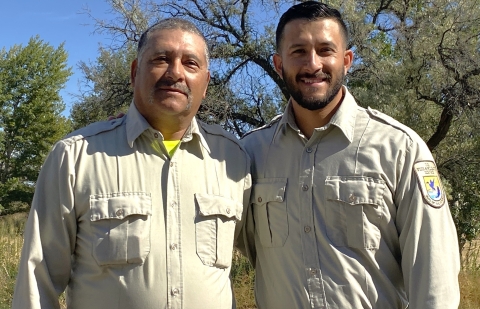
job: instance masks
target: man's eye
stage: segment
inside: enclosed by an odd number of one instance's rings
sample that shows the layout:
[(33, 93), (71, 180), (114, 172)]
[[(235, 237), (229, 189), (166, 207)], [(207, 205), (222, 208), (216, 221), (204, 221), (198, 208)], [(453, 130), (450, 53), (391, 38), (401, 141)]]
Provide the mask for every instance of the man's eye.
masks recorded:
[(305, 50), (303, 49), (297, 49), (292, 52), (295, 54), (301, 54), (305, 52)]
[(196, 61), (192, 60), (189, 60), (185, 62), (185, 65), (192, 67), (198, 67), (198, 65)]
[(154, 61), (157, 62), (165, 62), (167, 61), (167, 57), (165, 56), (159, 56), (155, 58)]

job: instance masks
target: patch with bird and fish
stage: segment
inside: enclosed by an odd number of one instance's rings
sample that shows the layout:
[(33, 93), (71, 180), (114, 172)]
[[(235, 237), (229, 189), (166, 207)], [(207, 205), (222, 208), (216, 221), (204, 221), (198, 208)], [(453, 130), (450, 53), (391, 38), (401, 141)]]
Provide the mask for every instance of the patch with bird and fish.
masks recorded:
[(425, 200), (429, 205), (433, 207), (438, 208), (442, 207), (445, 203), (445, 193), (440, 180), (436, 165), (433, 161), (419, 161), (414, 164), (414, 169), (418, 179), (422, 194)]

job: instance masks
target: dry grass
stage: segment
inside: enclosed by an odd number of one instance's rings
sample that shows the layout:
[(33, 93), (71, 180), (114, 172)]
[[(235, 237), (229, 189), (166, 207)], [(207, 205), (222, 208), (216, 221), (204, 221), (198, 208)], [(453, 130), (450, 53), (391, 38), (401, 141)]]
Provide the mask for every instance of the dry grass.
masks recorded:
[(23, 233), (24, 225), (27, 215), (24, 213), (17, 214), (8, 216), (0, 217), (0, 288), (0, 309), (9, 308), (11, 307), (11, 300), (13, 296), (14, 285), (17, 273), (17, 266), (20, 256), (21, 249), (23, 242), (22, 231)]
[[(23, 242), (23, 237), (22, 235), (27, 215), (24, 213), (7, 216), (0, 216), (0, 309), (4, 309), (11, 308), (11, 304), (17, 271), (17, 267)], [(475, 241), (465, 246), (462, 257), (462, 271), (459, 276), (461, 295), (461, 303), (459, 309), (476, 309), (480, 308), (480, 241)], [(238, 309), (255, 309), (253, 286), (254, 278), (254, 272), (248, 261), (237, 252), (235, 252), (232, 268), (232, 279), (236, 297)], [(61, 307), (65, 309), (65, 302), (63, 296), (61, 298)]]
[(254, 272), (253, 268), (247, 259), (241, 255), (236, 249), (234, 252), (232, 264), (231, 275), (232, 280), (237, 304), (237, 309), (255, 309), (256, 307), (254, 299)]
[(460, 274), (459, 279), (461, 295), (461, 301), (459, 309), (476, 309), (480, 308), (480, 240), (474, 240), (474, 241), (467, 243), (462, 250), (462, 271)]

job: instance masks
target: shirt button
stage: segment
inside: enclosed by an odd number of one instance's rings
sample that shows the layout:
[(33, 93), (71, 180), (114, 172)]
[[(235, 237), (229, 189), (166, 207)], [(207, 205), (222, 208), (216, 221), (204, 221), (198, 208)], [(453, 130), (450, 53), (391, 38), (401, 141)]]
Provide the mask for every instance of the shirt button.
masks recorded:
[(259, 201), (257, 202), (262, 202), (262, 198), (260, 197), (259, 196), (257, 200)]
[(308, 147), (307, 149), (306, 147), (306, 152), (309, 153), (311, 153), (312, 152), (312, 148)]
[(171, 250), (176, 250), (177, 248), (177, 244), (171, 244), (170, 247)]
[(313, 269), (313, 267), (310, 271), (311, 275), (315, 275), (316, 273), (316, 269)]
[(305, 233), (309, 233), (311, 231), (311, 227), (309, 226), (305, 226), (304, 229)]
[(174, 200), (172, 203), (171, 201), (171, 206), (172, 208), (176, 206), (176, 202)]
[(302, 190), (304, 191), (308, 191), (309, 187), (309, 186), (305, 184), (303, 185), (302, 186)]
[(173, 167), (174, 163), (172, 162), (170, 162), (170, 167)]
[(177, 296), (179, 293), (179, 289), (175, 288), (171, 290), (171, 294), (174, 296)]
[(227, 215), (228, 214), (230, 214), (230, 209), (228, 207), (226, 210)]
[(352, 194), (354, 193), (350, 194), (349, 199), (349, 201), (353, 203), (354, 201), (355, 203), (356, 198), (354, 194)]
[(159, 134), (158, 133), (154, 133), (154, 137), (157, 138), (158, 138)]
[(120, 209), (116, 211), (116, 214), (118, 217), (123, 216), (124, 212), (123, 209)]

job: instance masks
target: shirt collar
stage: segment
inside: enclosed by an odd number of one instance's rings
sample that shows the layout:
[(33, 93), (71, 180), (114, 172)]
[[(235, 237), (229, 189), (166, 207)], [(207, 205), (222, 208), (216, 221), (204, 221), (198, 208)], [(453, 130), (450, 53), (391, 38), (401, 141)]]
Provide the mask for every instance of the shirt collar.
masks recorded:
[[(353, 96), (349, 92), (347, 88), (344, 85), (343, 88), (345, 95), (338, 109), (329, 122), (325, 127), (329, 127), (331, 125), (338, 127), (349, 141), (352, 142), (354, 136), (355, 122), (357, 110), (357, 104)], [(281, 118), (277, 127), (273, 138), (275, 139), (278, 134), (288, 125), (292, 129), (300, 134), (301, 132), (296, 123), (292, 105), (291, 99), (290, 99), (283, 115)]]
[[(163, 135), (159, 131), (152, 128), (144, 117), (140, 113), (136, 107), (133, 101), (131, 102), (127, 115), (126, 121), (126, 125), (127, 141), (130, 147), (133, 148), (134, 143), (137, 138), (147, 130), (151, 132), (152, 137), (154, 133), (159, 133), (163, 139)], [(188, 142), (192, 140), (194, 135), (198, 136), (201, 145), (210, 153), (210, 150), (204, 136), (206, 132), (199, 126), (195, 116), (190, 125), (181, 140), (183, 142)]]

